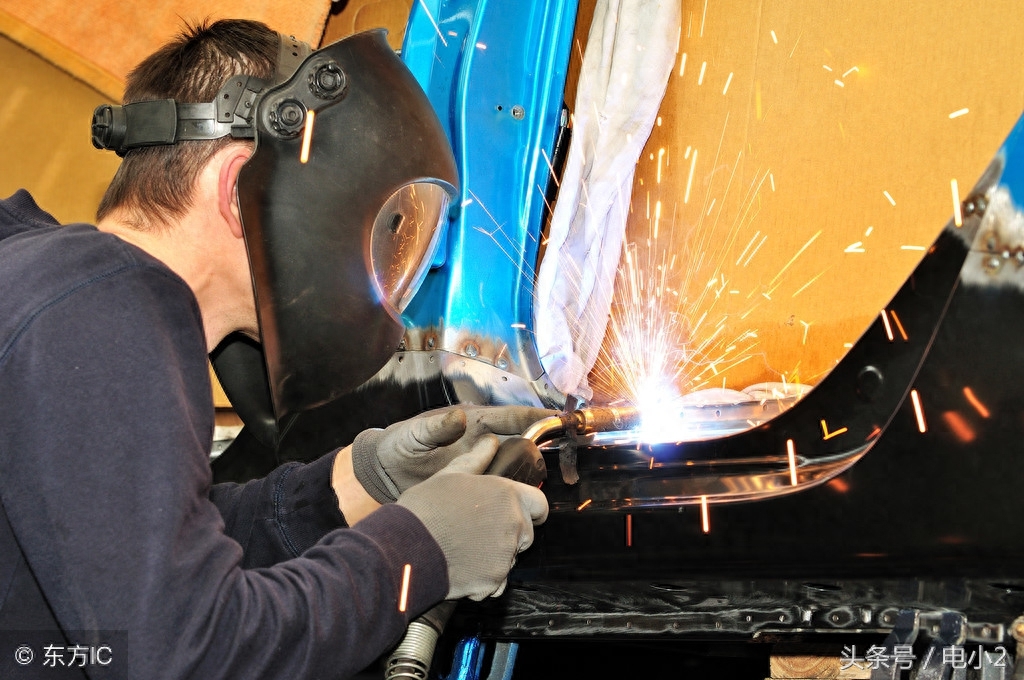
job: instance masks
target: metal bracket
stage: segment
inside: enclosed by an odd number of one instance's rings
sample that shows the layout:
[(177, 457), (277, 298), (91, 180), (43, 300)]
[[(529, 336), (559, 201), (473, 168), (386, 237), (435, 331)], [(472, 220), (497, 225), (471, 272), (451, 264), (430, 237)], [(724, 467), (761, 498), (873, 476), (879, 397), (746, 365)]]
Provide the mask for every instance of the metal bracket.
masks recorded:
[(945, 648), (962, 645), (966, 638), (966, 621), (964, 616), (957, 612), (944, 612), (941, 618), (938, 635), (933, 639), (916, 674), (916, 680), (966, 680), (966, 668), (956, 668), (949, 664), (943, 652)]
[[(892, 629), (883, 644), (885, 657), (891, 659), (896, 657), (897, 648), (912, 646), (917, 639), (920, 623), (920, 613), (915, 610), (902, 610), (898, 614)], [(886, 666), (880, 665), (872, 670), (870, 680), (899, 680), (901, 669), (895, 662)]]

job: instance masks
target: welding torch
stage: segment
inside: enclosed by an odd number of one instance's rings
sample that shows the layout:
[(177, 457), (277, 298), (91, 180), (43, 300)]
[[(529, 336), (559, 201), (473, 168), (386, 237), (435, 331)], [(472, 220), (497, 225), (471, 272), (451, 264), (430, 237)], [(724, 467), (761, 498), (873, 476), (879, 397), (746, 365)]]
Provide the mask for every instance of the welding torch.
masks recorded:
[[(584, 436), (598, 432), (628, 430), (640, 425), (640, 414), (638, 409), (630, 407), (587, 407), (561, 413), (539, 420), (524, 431), (522, 436), (509, 438), (501, 444), (485, 474), (499, 475), (534, 486), (540, 486), (547, 476), (546, 465), (536, 446), (564, 435), (574, 442), (576, 436)], [(385, 668), (385, 680), (425, 680), (428, 676), (437, 643), (457, 604), (457, 600), (448, 600), (437, 605), (411, 622), (402, 641), (388, 657)], [(560, 458), (563, 477), (567, 483), (576, 483), (566, 478), (566, 465), (564, 448)], [(575, 474), (575, 448), (572, 452), (572, 474)]]

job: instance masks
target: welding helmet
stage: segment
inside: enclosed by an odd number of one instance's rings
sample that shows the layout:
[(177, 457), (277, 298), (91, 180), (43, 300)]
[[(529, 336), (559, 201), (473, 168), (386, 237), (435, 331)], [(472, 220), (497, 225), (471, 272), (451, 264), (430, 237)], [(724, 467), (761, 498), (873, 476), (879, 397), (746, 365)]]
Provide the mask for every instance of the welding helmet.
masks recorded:
[(282, 36), (277, 78), (269, 84), (244, 75), (229, 78), (212, 104), (149, 102), (97, 109), (93, 125), (94, 145), (123, 153), (137, 146), (230, 136), (255, 138), (255, 151), (239, 172), (237, 195), (255, 292), (263, 356), (276, 420), (336, 399), (371, 378), (394, 354), (405, 331), (400, 316), (430, 266), (458, 180), (450, 144), (425, 94), (379, 30), (358, 34), (316, 50)]

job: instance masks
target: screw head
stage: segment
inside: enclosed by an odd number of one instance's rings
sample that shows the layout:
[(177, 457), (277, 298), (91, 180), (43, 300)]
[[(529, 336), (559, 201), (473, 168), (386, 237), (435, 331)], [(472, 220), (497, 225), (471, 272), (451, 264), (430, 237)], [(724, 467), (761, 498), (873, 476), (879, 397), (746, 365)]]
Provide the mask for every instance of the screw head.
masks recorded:
[(523, 106), (517, 104), (512, 107), (511, 113), (513, 117), (517, 120), (522, 120), (525, 116), (525, 110)]

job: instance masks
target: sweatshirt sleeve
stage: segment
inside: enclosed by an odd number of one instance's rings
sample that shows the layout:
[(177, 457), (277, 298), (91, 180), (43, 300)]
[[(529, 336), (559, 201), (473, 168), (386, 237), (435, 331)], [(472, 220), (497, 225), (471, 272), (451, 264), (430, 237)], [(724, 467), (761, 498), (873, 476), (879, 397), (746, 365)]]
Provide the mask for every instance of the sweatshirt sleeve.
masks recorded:
[[(64, 292), (36, 310), (0, 349), (0, 382), (7, 394), (0, 412), (0, 496), (18, 542), (48, 602), (72, 644), (110, 646), (112, 663), (90, 670), (101, 678), (343, 678), (360, 671), (397, 642), (411, 619), (444, 597), (448, 586), (444, 556), (421, 522), (402, 506), (385, 506), (351, 528), (332, 529), (322, 524), (310, 533), (295, 530), (302, 516), (303, 485), (319, 478), (330, 460), (285, 467), (253, 488), (213, 489), (208, 457), (213, 419), (201, 321), (191, 291), (169, 271), (139, 266), (108, 272)], [(245, 542), (251, 553), (256, 534), (270, 545), (264, 567), (247, 568)], [(273, 502), (291, 496), (284, 513), (274, 511)], [(212, 498), (222, 501), (232, 536)], [(407, 586), (407, 607), (400, 611), (402, 585)]]
[(225, 533), (239, 543), (244, 550), (243, 567), (250, 568), (269, 566), (300, 555), (334, 529), (348, 526), (340, 509), (339, 502), (330, 481), (337, 450), (307, 464), (287, 463), (274, 470), (266, 477), (241, 484), (225, 483), (213, 485), (210, 496), (225, 520)]

